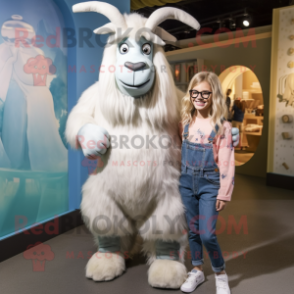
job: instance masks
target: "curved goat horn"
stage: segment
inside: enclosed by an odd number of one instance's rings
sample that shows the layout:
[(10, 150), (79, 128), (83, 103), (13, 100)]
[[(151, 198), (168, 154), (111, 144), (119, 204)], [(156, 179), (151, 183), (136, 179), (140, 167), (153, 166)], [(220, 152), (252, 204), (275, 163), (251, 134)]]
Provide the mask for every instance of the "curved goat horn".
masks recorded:
[(154, 33), (159, 36), (162, 40), (173, 42), (176, 42), (177, 40), (177, 38), (172, 35), (168, 32), (162, 28), (158, 26), (155, 30), (155, 32)]
[(75, 4), (72, 8), (73, 12), (96, 12), (102, 14), (108, 18), (115, 26), (119, 28), (126, 29), (126, 24), (124, 18), (118, 9), (114, 6), (110, 4), (104, 2), (96, 1), (88, 1), (90, 2), (86, 2)]
[(100, 27), (95, 29), (94, 32), (96, 34), (104, 34), (115, 33), (117, 28), (116, 27), (113, 23), (110, 22)]
[(193, 17), (191, 15), (180, 9), (169, 7), (166, 7), (158, 9), (152, 13), (148, 19), (145, 24), (145, 27), (151, 29), (149, 30), (154, 31), (159, 24), (168, 19), (173, 19), (178, 20), (184, 23), (197, 30), (201, 29), (200, 28), (200, 25), (198, 21)]

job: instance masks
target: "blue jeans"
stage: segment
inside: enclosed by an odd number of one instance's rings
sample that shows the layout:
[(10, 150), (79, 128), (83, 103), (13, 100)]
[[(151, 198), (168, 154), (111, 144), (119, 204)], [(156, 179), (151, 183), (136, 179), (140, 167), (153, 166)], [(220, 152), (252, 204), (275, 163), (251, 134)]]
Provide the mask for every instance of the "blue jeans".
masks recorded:
[(204, 263), (203, 258), (203, 253), (202, 244), (205, 246), (211, 261), (213, 272), (220, 272), (225, 269), (225, 265), (221, 250), (219, 246), (215, 232), (218, 213), (216, 210), (216, 199), (219, 187), (219, 173), (215, 171), (198, 171), (188, 168), (180, 177), (180, 184), (179, 186), (182, 199), (185, 206), (185, 214), (189, 230), (188, 235), (192, 261), (192, 265), (198, 266)]

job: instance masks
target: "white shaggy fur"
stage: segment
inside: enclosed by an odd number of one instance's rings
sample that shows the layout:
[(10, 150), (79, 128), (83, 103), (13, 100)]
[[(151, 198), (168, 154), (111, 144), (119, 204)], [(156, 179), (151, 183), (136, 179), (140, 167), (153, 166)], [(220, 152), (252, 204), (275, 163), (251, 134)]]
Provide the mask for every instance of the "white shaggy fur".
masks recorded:
[[(154, 241), (158, 239), (181, 242), (181, 257), (186, 245), (186, 225), (183, 206), (178, 188), (180, 172), (180, 144), (178, 136), (179, 108), (179, 97), (184, 95), (175, 87), (169, 65), (160, 46), (154, 45), (154, 55), (153, 62), (156, 68), (156, 74), (155, 83), (152, 90), (142, 98), (135, 98), (121, 94), (115, 85), (115, 74), (107, 70), (100, 74), (100, 80), (83, 93), (77, 104), (69, 115), (66, 128), (66, 135), (68, 142), (76, 148), (76, 137), (81, 127), (88, 122), (105, 128), (112, 137), (124, 135), (131, 140), (136, 134), (145, 138), (145, 145), (138, 149), (129, 144), (130, 148), (114, 147), (113, 141), (107, 153), (101, 157), (104, 163), (103, 167), (97, 168), (97, 174), (90, 176), (82, 188), (83, 195), (81, 206), (81, 211), (86, 224), (94, 236), (102, 235), (116, 235), (122, 237), (122, 252), (131, 250), (133, 237), (139, 233), (144, 241), (143, 249), (149, 258), (148, 262), (151, 266), (149, 272), (149, 283), (153, 286), (159, 287), (178, 288), (183, 281), (186, 271), (182, 256), (180, 261), (155, 260)], [(100, 260), (92, 257), (87, 266), (87, 276), (97, 280), (107, 280), (123, 273), (124, 267), (124, 259), (117, 260), (104, 258)], [(109, 65), (116, 65), (116, 44), (105, 48), (102, 64), (106, 70)], [(144, 27), (146, 19), (136, 13), (124, 16), (128, 27), (139, 28)], [(163, 148), (160, 144), (167, 145), (168, 141), (167, 137), (176, 139), (174, 143), (177, 147)], [(156, 136), (153, 142), (156, 147), (146, 146), (146, 137)], [(135, 167), (134, 162), (139, 163)]]
[(153, 287), (166, 288), (176, 289), (180, 287), (183, 283), (187, 275), (186, 267), (181, 263), (177, 261), (169, 260), (164, 260), (156, 259), (151, 265), (148, 271), (148, 280), (149, 284)]
[(86, 269), (86, 277), (94, 280), (95, 281), (106, 281), (111, 280), (120, 275), (125, 271), (125, 263), (123, 255), (120, 252), (119, 254), (115, 253), (106, 253), (96, 252), (90, 259), (87, 264)]

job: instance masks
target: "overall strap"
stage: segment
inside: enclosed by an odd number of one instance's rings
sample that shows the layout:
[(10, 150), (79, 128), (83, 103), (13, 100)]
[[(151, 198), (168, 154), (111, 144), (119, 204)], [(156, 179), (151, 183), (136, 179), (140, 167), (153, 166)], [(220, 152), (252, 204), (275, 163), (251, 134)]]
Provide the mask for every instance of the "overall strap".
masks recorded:
[(208, 140), (211, 144), (213, 142), (216, 135), (216, 133), (217, 132), (219, 128), (217, 124), (216, 123), (215, 128), (216, 132), (213, 130), (215, 129), (212, 130), (208, 138)]
[[(216, 123), (215, 128), (215, 132), (214, 129), (212, 131), (210, 135), (209, 136), (208, 140), (210, 143), (213, 142), (213, 141), (215, 137), (217, 132), (218, 132), (219, 128), (219, 127)], [(223, 123), (225, 119), (223, 117), (221, 120), (221, 123)]]
[(188, 135), (188, 133), (189, 123), (185, 125), (184, 130), (184, 134), (183, 132), (184, 139), (187, 139)]

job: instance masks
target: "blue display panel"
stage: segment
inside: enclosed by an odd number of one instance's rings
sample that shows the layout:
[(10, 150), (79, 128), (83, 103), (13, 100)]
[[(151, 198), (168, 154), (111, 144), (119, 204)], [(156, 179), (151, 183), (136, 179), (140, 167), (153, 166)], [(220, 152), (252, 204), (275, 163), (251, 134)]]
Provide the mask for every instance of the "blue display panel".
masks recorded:
[[(94, 162), (84, 158), (82, 152), (69, 149), (64, 138), (64, 132), (67, 115), (85, 89), (98, 80), (103, 51), (107, 36), (96, 36), (91, 31), (109, 21), (106, 17), (96, 13), (72, 14), (71, 6), (82, 1), (72, 0), (0, 0), (0, 24), (1, 28), (0, 43), (0, 240), (21, 230), (79, 208), (81, 200), (81, 186), (93, 169)], [(130, 12), (130, 1), (111, 0), (106, 2), (116, 6), (122, 12)]]
[(22, 225), (28, 226), (69, 210), (68, 183), (68, 151), (64, 136), (64, 132), (67, 115), (67, 47), (60, 46), (60, 35), (65, 26), (63, 18), (56, 4), (52, 1), (24, 0), (11, 0), (1, 4), (0, 19), (1, 30), (0, 49), (0, 142), (0, 237), (13, 232)]

